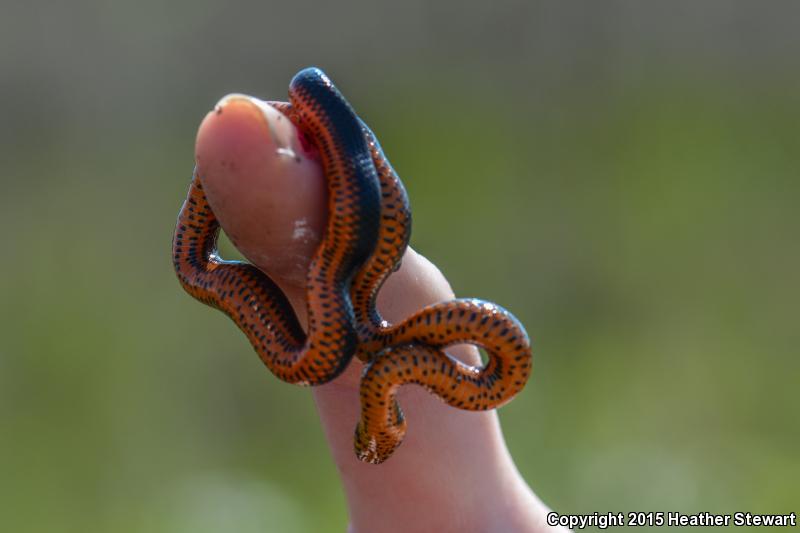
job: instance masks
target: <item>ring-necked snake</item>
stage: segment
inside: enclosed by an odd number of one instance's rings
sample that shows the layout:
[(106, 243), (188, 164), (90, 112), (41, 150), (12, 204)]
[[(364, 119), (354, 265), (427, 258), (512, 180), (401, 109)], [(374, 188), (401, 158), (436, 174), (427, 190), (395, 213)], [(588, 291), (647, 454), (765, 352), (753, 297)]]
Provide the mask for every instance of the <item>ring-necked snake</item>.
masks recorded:
[[(391, 325), (382, 319), (375, 306), (377, 292), (391, 273), (398, 268), (410, 237), (411, 215), (406, 192), (374, 136), (323, 72), (313, 67), (297, 73), (289, 87), (290, 103), (270, 102), (308, 136), (319, 151), (328, 188), (329, 214), (326, 229), (309, 267), (306, 290), (308, 318), (307, 332), (302, 328), (285, 295), (269, 277), (251, 264), (221, 260), (215, 248), (219, 225), (207, 201), (199, 174), (194, 174), (187, 198), (180, 211), (173, 240), (173, 263), (180, 282), (191, 296), (228, 314), (248, 338), (265, 365), (281, 380), (304, 385), (320, 385), (338, 376), (355, 355), (365, 363), (360, 385), (361, 417), (355, 432), (355, 452), (360, 459), (374, 464), (386, 460), (402, 441), (407, 425), (395, 397), (399, 386), (410, 383), (421, 385), (454, 407), (470, 410), (487, 410), (508, 402), (525, 384), (531, 371), (532, 357), (529, 340), (523, 326), (508, 312), (494, 304), (474, 299), (459, 299), (427, 306), (399, 324)], [(444, 347), (467, 342), (485, 348), (489, 362), (482, 368), (469, 366), (446, 354)]]

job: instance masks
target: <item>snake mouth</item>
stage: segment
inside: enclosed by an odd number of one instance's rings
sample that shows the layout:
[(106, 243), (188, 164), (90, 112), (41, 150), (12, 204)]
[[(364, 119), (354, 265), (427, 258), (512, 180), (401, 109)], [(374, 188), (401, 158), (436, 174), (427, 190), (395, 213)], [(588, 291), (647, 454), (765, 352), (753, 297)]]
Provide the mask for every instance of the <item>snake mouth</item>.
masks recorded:
[(304, 155), (310, 159), (313, 159), (320, 162), (320, 156), (318, 151), (314, 145), (311, 141), (309, 137), (301, 128), (297, 128), (297, 141), (301, 150)]

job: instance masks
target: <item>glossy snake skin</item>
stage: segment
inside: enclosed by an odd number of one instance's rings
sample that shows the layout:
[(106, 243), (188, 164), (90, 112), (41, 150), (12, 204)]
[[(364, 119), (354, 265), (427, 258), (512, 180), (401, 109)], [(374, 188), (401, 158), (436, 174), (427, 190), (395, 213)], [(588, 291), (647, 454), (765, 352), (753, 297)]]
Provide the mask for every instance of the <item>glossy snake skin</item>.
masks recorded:
[[(311, 261), (307, 279), (308, 330), (304, 332), (285, 295), (269, 277), (250, 264), (220, 260), (215, 247), (219, 225), (205, 197), (200, 176), (194, 175), (186, 201), (180, 211), (173, 241), (173, 264), (182, 286), (193, 297), (228, 314), (248, 338), (263, 362), (280, 380), (305, 385), (324, 384), (339, 375), (355, 355), (365, 363), (360, 388), (362, 414), (355, 431), (355, 452), (360, 459), (375, 464), (386, 460), (402, 442), (407, 425), (395, 397), (399, 386), (410, 383), (420, 385), (454, 407), (470, 410), (492, 409), (505, 403), (523, 388), (531, 372), (532, 357), (530, 343), (522, 325), (509, 313), (495, 304), (473, 299), (460, 299), (428, 306), (399, 324), (391, 325), (381, 318), (374, 304), (378, 291), (390, 274), (398, 268), (410, 237), (411, 217), (407, 194), (375, 137), (323, 72), (313, 67), (296, 74), (289, 87), (290, 103), (270, 102), (308, 136), (319, 151), (329, 193), (329, 219), (321, 241)], [(468, 366), (446, 354), (444, 347), (465, 342), (483, 347), (490, 357), (484, 368)]]

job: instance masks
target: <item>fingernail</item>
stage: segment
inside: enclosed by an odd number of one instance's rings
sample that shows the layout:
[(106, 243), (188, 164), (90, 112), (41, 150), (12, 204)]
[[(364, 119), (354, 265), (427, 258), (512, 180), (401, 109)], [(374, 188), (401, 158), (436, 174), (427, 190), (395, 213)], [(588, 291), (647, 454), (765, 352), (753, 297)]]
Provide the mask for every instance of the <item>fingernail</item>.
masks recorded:
[(276, 148), (276, 152), (279, 156), (290, 158), (299, 162), (300, 158), (295, 149), (292, 141), (297, 135), (294, 127), (288, 119), (288, 118), (264, 101), (248, 95), (236, 93), (232, 93), (223, 97), (214, 107), (214, 112), (220, 114), (224, 111), (225, 106), (233, 102), (246, 102), (260, 110), (262, 116), (265, 122), (271, 140)]

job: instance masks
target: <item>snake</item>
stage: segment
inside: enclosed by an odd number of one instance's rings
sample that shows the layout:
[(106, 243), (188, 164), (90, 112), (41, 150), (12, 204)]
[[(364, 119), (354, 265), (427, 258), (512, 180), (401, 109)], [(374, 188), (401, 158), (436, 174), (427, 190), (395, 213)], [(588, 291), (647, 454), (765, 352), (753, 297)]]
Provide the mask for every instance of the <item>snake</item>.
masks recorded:
[[(512, 314), (497, 304), (467, 297), (428, 305), (397, 324), (391, 324), (382, 318), (376, 306), (376, 297), (387, 278), (399, 268), (411, 236), (411, 212), (407, 192), (375, 136), (324, 72), (312, 66), (297, 73), (289, 84), (289, 102), (268, 102), (298, 128), (318, 150), (328, 192), (328, 218), (321, 240), (311, 259), (306, 279), (307, 323), (305, 329), (281, 289), (267, 274), (248, 262), (222, 260), (216, 244), (221, 227), (208, 202), (199, 171), (195, 168), (186, 198), (179, 212), (172, 242), (173, 265), (180, 284), (193, 298), (228, 315), (246, 336), (262, 361), (274, 375), (285, 382), (308, 386), (320, 385), (337, 378), (355, 357), (364, 363), (359, 388), (361, 413), (355, 429), (354, 452), (364, 462), (378, 464), (391, 457), (406, 435), (407, 423), (396, 396), (400, 387), (409, 384), (421, 386), (455, 408), (476, 411), (497, 408), (511, 400), (526, 384), (532, 369), (532, 346), (524, 327)], [(476, 366), (466, 364), (448, 354), (445, 348), (466, 343), (485, 349), (487, 364)]]

